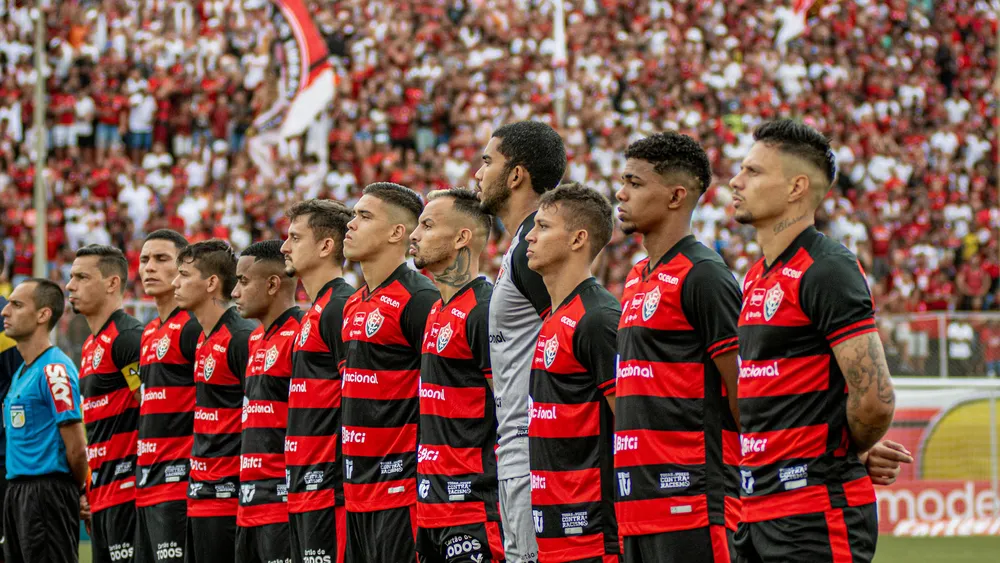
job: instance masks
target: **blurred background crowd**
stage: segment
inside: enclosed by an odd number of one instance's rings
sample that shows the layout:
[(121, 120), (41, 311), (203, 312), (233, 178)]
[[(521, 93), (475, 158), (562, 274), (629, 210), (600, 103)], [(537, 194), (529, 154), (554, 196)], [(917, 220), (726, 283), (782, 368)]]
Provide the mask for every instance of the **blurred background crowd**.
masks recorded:
[[(261, 0), (42, 0), (47, 27), (47, 122), (33, 124), (33, 1), (0, 0), (0, 219), (11, 282), (30, 274), (33, 252), (47, 253), (52, 277), (65, 282), (75, 249), (87, 243), (111, 243), (126, 249), (135, 268), (143, 234), (160, 227), (176, 228), (195, 240), (220, 236), (239, 246), (284, 234), (283, 208), (304, 197), (332, 197), (351, 204), (370, 181), (391, 180), (423, 192), (451, 185), (474, 185), (482, 149), (494, 128), (506, 122), (532, 118), (552, 123), (566, 140), (570, 162), (565, 179), (586, 183), (613, 197), (628, 142), (670, 128), (692, 135), (706, 146), (716, 174), (692, 225), (698, 238), (721, 253), (739, 279), (761, 254), (751, 231), (730, 221), (728, 183), (751, 142), (752, 128), (764, 119), (786, 116), (801, 117), (831, 137), (840, 164), (840, 179), (821, 211), (820, 227), (859, 255), (869, 275), (890, 347), (902, 366), (919, 370), (947, 324), (891, 321), (890, 313), (987, 310), (1000, 308), (995, 88), (997, 6), (985, 0), (868, 0), (817, 2), (806, 34), (775, 49), (778, 2), (771, 0), (566, 0), (568, 62), (554, 69), (550, 0), (308, 0), (340, 79), (336, 98), (304, 135), (281, 145), (275, 179), (263, 178), (246, 153), (255, 114), (274, 96), (275, 70), (268, 48), (275, 35)], [(637, 240), (618, 234), (600, 259), (596, 274), (618, 294), (626, 273), (643, 254)], [(31, 243), (33, 180), (44, 173), (50, 189), (48, 247), (36, 250)], [(971, 320), (975, 346), (986, 349), (984, 330), (993, 330), (1000, 361), (1000, 329)], [(499, 227), (489, 250), (492, 275), (506, 243)], [(40, 134), (48, 143), (48, 166), (38, 171), (34, 146)], [(558, 98), (566, 105), (564, 123), (555, 118)], [(976, 353), (980, 368), (994, 360)], [(133, 282), (129, 297), (143, 298)]]

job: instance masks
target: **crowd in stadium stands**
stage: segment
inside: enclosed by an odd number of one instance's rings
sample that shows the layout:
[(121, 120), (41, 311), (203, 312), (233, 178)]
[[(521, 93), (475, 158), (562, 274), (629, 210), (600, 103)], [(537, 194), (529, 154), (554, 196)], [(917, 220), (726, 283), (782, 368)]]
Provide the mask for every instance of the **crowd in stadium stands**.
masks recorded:
[[(303, 136), (281, 146), (276, 180), (262, 179), (245, 151), (255, 113), (273, 99), (277, 75), (268, 53), (274, 31), (265, 13), (266, 0), (123, 0), (46, 2), (48, 115), (44, 124), (33, 123), (33, 25), (26, 2), (4, 0), (0, 16), (0, 194), (11, 279), (30, 274), (35, 139), (45, 133), (50, 153), (45, 175), (51, 190), (48, 249), (52, 278), (64, 280), (75, 249), (88, 242), (113, 243), (126, 249), (134, 266), (142, 234), (169, 225), (196, 240), (219, 236), (239, 246), (281, 234), (288, 202), (306, 197), (330, 196), (351, 204), (369, 181), (392, 180), (425, 192), (442, 186), (472, 184), (484, 141), (498, 124), (529, 118), (555, 122), (558, 84), (565, 84), (563, 137), (571, 154), (566, 180), (581, 181), (613, 195), (626, 143), (653, 132), (671, 128), (693, 135), (708, 148), (716, 176), (693, 223), (697, 237), (719, 250), (739, 278), (761, 254), (749, 231), (729, 221), (727, 185), (751, 141), (751, 128), (763, 119), (799, 115), (833, 138), (840, 166), (840, 180), (821, 214), (821, 226), (862, 257), (882, 313), (996, 309), (1000, 305), (995, 123), (993, 83), (997, 23), (987, 2), (972, 0), (866, 0), (817, 3), (807, 34), (775, 50), (775, 0), (575, 0), (567, 2), (568, 63), (554, 71), (551, 2), (540, 0), (348, 0), (307, 2), (329, 47), (339, 75), (338, 97)], [(636, 240), (618, 234), (600, 262), (599, 275), (616, 294), (641, 250)], [(504, 242), (499, 232), (490, 249), (496, 263)]]

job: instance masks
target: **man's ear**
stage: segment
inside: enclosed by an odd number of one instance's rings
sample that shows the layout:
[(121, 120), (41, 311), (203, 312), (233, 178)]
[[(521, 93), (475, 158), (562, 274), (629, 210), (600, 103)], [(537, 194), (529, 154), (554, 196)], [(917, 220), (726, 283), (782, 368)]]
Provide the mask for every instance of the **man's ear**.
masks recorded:
[(530, 179), (526, 169), (522, 165), (517, 165), (508, 173), (507, 182), (511, 190), (514, 190), (526, 183)]
[(802, 202), (804, 198), (809, 198), (813, 196), (812, 191), (812, 182), (807, 174), (802, 173), (794, 176), (791, 179), (788, 191), (788, 203)]
[(683, 206), (688, 195), (688, 189), (684, 186), (679, 184), (675, 186), (671, 186), (672, 190), (670, 197), (667, 203), (667, 207), (670, 209), (678, 209)]
[(589, 241), (589, 232), (584, 229), (579, 229), (574, 232), (570, 244), (571, 251), (579, 251), (586, 247)]

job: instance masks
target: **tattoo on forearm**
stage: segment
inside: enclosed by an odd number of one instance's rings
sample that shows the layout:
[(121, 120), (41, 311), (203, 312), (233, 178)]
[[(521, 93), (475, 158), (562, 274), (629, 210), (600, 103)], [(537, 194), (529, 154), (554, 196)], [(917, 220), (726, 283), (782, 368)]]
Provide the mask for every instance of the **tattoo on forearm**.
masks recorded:
[(891, 423), (891, 416), (886, 423), (872, 424), (862, 418), (862, 399), (874, 390), (877, 401), (894, 409), (895, 397), (891, 379), (885, 360), (878, 334), (872, 333), (848, 342), (838, 356), (849, 386), (847, 414), (851, 428), (863, 449), (867, 449), (883, 436)]
[(471, 251), (467, 248), (461, 248), (454, 262), (439, 275), (434, 278), (436, 282), (452, 287), (463, 287), (472, 277), (470, 272), (471, 262)]
[(804, 214), (795, 218), (791, 218), (780, 221), (773, 227), (773, 233), (777, 234), (785, 230), (794, 224), (804, 219), (805, 219), (806, 215)]

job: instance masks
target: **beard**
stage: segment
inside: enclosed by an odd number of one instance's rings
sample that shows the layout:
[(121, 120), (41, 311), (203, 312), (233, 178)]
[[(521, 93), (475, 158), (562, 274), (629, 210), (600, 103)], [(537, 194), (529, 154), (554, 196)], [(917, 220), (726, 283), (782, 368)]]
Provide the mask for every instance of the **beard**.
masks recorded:
[(482, 211), (492, 216), (497, 216), (502, 209), (506, 206), (512, 194), (510, 187), (506, 183), (506, 174), (502, 174), (502, 178), (499, 178), (494, 182), (481, 191), (481, 198), (480, 207)]
[(738, 210), (734, 214), (733, 219), (738, 223), (745, 225), (752, 225), (755, 219), (752, 213), (748, 211), (743, 212)]
[(623, 222), (621, 225), (621, 229), (624, 235), (629, 236), (635, 234), (638, 230), (636, 224), (631, 222)]
[(286, 263), (284, 270), (285, 274), (289, 277), (295, 277), (297, 272), (294, 266), (291, 265)]

